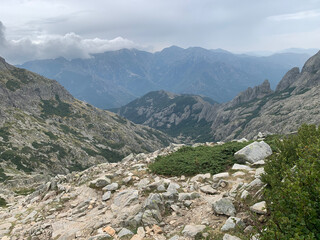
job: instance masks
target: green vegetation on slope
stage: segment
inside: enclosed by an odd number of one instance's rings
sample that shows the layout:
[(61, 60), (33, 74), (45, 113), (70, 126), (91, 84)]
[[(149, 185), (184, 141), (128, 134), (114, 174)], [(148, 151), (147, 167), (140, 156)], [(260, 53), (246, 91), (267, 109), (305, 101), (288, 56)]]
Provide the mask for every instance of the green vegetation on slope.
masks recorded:
[(8, 202), (4, 201), (6, 200), (0, 197), (0, 207), (6, 207), (7, 203)]
[(236, 162), (233, 154), (250, 143), (246, 143), (230, 142), (222, 145), (218, 145), (211, 147), (207, 146), (191, 147), (184, 147), (180, 149), (176, 152), (167, 156), (160, 156), (156, 158), (155, 162), (149, 165), (150, 170), (157, 174), (165, 175), (170, 176), (178, 176), (183, 175), (190, 176), (195, 175), (201, 173), (209, 173), (214, 174), (222, 172), (227, 170), (230, 166)]
[(278, 152), (272, 155), (266, 163), (265, 170), (266, 174), (263, 177), (263, 181), (268, 184), (265, 193), (268, 209), (270, 214), (270, 218), (265, 229), (262, 233), (262, 240), (280, 239), (278, 240), (301, 239), (320, 239), (320, 129), (313, 125), (303, 125), (299, 130), (297, 135), (292, 135), (282, 140), (277, 142)]
[(58, 95), (55, 96), (56, 99), (54, 100), (42, 100), (42, 106), (41, 104), (42, 109), (42, 113), (41, 117), (46, 118), (50, 116), (55, 115), (63, 117), (70, 116), (72, 112), (71, 113), (71, 108), (70, 104), (61, 101)]

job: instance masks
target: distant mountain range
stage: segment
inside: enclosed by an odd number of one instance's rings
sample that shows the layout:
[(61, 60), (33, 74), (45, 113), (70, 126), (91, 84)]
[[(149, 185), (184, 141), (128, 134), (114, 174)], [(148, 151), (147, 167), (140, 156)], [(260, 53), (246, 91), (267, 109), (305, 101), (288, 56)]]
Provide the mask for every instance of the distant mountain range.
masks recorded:
[(255, 136), (260, 132), (267, 132), (280, 134), (295, 131), (302, 123), (315, 124), (320, 124), (320, 118), (319, 104), (320, 100), (320, 51), (306, 62), (301, 71), (296, 67), (288, 71), (276, 87), (275, 91), (271, 90), (269, 81), (265, 80), (262, 84), (253, 88), (249, 88), (239, 94), (231, 101), (222, 104), (218, 104), (198, 96), (186, 95), (179, 95), (161, 91), (149, 93), (118, 109), (112, 109), (117, 113), (136, 123), (147, 125), (165, 132), (173, 136), (189, 142), (230, 140), (244, 137), (251, 138)]
[(90, 59), (74, 59), (69, 61), (64, 58), (60, 58), (48, 60), (38, 60), (25, 63), (19, 66), (56, 80), (61, 84), (77, 98), (104, 109), (109, 108), (119, 107), (148, 92), (162, 89), (167, 91), (207, 96), (219, 102), (227, 102), (249, 86), (254, 86), (266, 79), (268, 79), (272, 87), (275, 87), (285, 73), (294, 66), (300, 67), (311, 56), (307, 53), (280, 53), (265, 57), (258, 57), (241, 54), (233, 54), (222, 49), (210, 50), (197, 47), (185, 49), (173, 46), (156, 53), (151, 53), (134, 49), (125, 49), (97, 54), (93, 54)]

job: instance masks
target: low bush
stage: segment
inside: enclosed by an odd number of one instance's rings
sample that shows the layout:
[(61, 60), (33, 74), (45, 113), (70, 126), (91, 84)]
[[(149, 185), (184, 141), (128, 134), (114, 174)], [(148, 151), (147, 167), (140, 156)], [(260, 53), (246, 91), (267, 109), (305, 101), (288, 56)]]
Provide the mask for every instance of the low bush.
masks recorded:
[(265, 172), (262, 179), (267, 185), (265, 192), (265, 199), (267, 203), (270, 218), (262, 233), (261, 240), (277, 239), (281, 240), (298, 239), (320, 239), (320, 129), (313, 125), (303, 125), (299, 130), (297, 134), (289, 136), (281, 141), (277, 141), (278, 152), (274, 154), (266, 161)]
[(167, 156), (158, 156), (155, 161), (155, 162), (149, 165), (150, 170), (157, 174), (169, 176), (179, 176), (183, 175), (190, 176), (195, 175), (201, 173), (209, 173), (214, 174), (222, 172), (227, 170), (230, 166), (236, 162), (233, 154), (250, 143), (246, 143), (230, 142), (222, 145), (218, 145), (211, 147), (207, 146), (189, 147), (184, 147), (178, 150), (178, 151)]
[(0, 197), (0, 207), (6, 207), (7, 205), (7, 204), (6, 200)]

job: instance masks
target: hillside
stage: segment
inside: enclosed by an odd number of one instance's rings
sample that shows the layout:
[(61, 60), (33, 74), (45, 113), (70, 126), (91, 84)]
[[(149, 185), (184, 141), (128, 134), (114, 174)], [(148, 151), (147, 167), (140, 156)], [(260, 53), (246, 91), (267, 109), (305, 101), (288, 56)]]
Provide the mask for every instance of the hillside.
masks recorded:
[[(176, 136), (183, 135), (185, 140), (194, 141), (214, 141), (229, 140), (242, 137), (251, 138), (260, 132), (283, 133), (288, 133), (296, 130), (302, 123), (319, 124), (320, 114), (318, 107), (320, 87), (319, 85), (320, 79), (320, 51), (306, 62), (301, 71), (296, 67), (287, 72), (277, 86), (275, 91), (271, 90), (269, 81), (265, 80), (261, 85), (251, 88), (251, 87), (237, 95), (234, 99), (226, 103), (220, 104), (213, 104), (198, 97), (171, 94), (163, 92), (152, 92), (120, 108), (117, 112), (121, 115), (135, 122), (147, 125), (163, 131), (172, 136)], [(189, 100), (179, 101), (183, 97)]]
[[(249, 236), (252, 231), (253, 222), (248, 207), (241, 206), (242, 200), (251, 205), (262, 200), (261, 192), (263, 185), (260, 179), (263, 169), (259, 163), (255, 165), (244, 165), (229, 163), (233, 169), (212, 175), (209, 171), (193, 176), (168, 176), (158, 175), (149, 171), (148, 166), (160, 157), (170, 157), (170, 155), (183, 153), (183, 145), (171, 145), (150, 154), (129, 155), (124, 161), (117, 163), (107, 163), (94, 166), (84, 171), (56, 177), (49, 180), (27, 196), (4, 196), (8, 204), (7, 208), (0, 208), (0, 237), (16, 239), (27, 239), (40, 240), (44, 239), (69, 240), (129, 239), (133, 240), (154, 239), (160, 240), (229, 239), (224, 237), (230, 234), (240, 236)], [(198, 155), (203, 156), (202, 149), (214, 153), (217, 148), (223, 147), (211, 143), (208, 145), (195, 148), (189, 146), (190, 150), (198, 151)], [(223, 152), (233, 159), (233, 147), (229, 144)], [(241, 223), (233, 225), (231, 216)], [(266, 216), (264, 210), (254, 217)], [(244, 227), (248, 227), (247, 232), (243, 234)]]
[(209, 131), (210, 127), (210, 121), (212, 117), (210, 113), (215, 111), (217, 104), (213, 100), (199, 96), (183, 94), (175, 94), (163, 91), (155, 91), (147, 94), (142, 97), (137, 99), (122, 107), (117, 109), (111, 109), (116, 113), (138, 124), (143, 124), (162, 131), (172, 136), (180, 138), (184, 142), (194, 141), (199, 142), (208, 140), (211, 136)]
[(227, 102), (249, 86), (254, 86), (266, 79), (270, 81), (272, 87), (275, 87), (285, 73), (293, 67), (302, 65), (311, 56), (304, 53), (281, 53), (266, 57), (257, 57), (233, 54), (222, 50), (209, 50), (197, 47), (185, 49), (173, 46), (164, 49), (160, 52), (151, 53), (134, 49), (124, 49), (97, 54), (93, 54), (90, 59), (77, 59), (69, 60), (62, 58), (47, 60), (38, 60), (25, 63), (19, 67), (25, 68), (57, 81), (65, 87), (75, 97), (103, 109), (119, 107), (149, 92), (162, 89), (169, 92), (184, 93), (207, 96), (219, 102)]
[(160, 132), (143, 126), (137, 125), (112, 113), (98, 109), (76, 99), (54, 80), (50, 80), (23, 69), (17, 68), (8, 64), (1, 57), (0, 65), (0, 182), (6, 181), (7, 186), (18, 187), (23, 183), (33, 183), (57, 174), (64, 174), (77, 170), (82, 170), (98, 163), (119, 161), (125, 156), (133, 152), (149, 152), (169, 144), (170, 138)]

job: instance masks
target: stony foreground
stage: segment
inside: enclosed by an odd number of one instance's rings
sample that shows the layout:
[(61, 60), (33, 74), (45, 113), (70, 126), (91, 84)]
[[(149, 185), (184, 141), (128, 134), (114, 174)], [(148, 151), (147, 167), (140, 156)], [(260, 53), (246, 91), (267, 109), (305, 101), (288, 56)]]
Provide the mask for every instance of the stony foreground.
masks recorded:
[[(253, 228), (252, 214), (262, 223), (266, 212), (266, 207), (262, 197), (263, 184), (259, 178), (263, 171), (264, 157), (270, 154), (271, 149), (264, 145), (267, 149), (258, 148), (266, 154), (254, 153), (255, 145), (237, 155), (240, 162), (251, 156), (262, 156), (260, 160), (256, 158), (251, 165), (236, 164), (227, 172), (217, 174), (213, 176), (209, 174), (200, 174), (190, 178), (185, 176), (168, 178), (150, 173), (147, 168), (147, 164), (154, 160), (158, 155), (166, 155), (178, 150), (182, 145), (173, 145), (150, 154), (129, 155), (121, 163), (108, 163), (95, 166), (81, 172), (57, 176), (41, 186), (29, 196), (14, 197), (8, 208), (0, 209), (0, 240), (29, 239), (33, 240), (52, 239), (66, 240), (77, 239), (81, 240), (124, 239), (151, 239), (166, 240), (193, 239), (197, 238), (233, 240), (240, 239), (234, 235), (241, 234), (249, 234)], [(212, 142), (206, 145), (214, 145)]]

